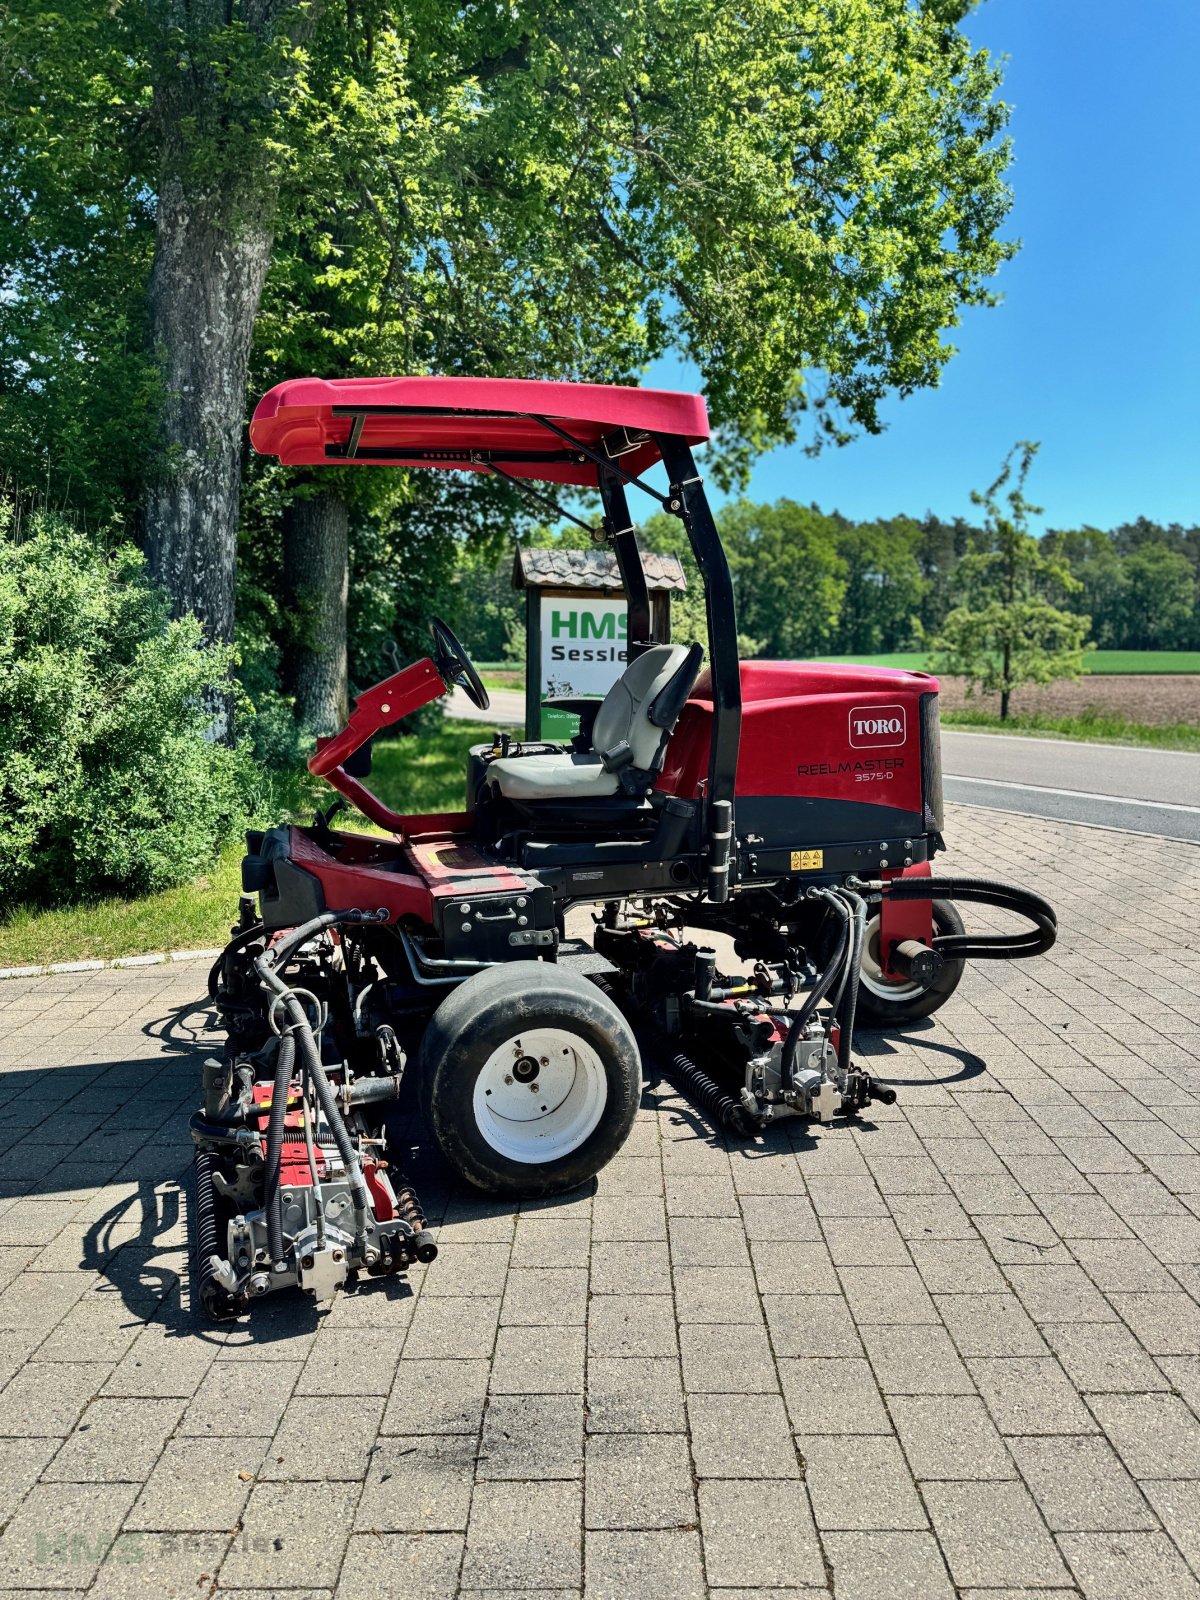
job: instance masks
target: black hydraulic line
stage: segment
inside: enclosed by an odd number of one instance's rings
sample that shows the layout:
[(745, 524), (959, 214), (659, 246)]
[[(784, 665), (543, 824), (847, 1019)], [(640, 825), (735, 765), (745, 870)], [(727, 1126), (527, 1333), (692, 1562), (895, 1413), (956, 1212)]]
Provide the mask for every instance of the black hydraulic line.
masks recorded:
[(1057, 916), (1049, 902), (1032, 891), (996, 880), (949, 877), (900, 878), (871, 886), (873, 891), (884, 893), (895, 899), (912, 900), (945, 899), (985, 905), (1027, 917), (1034, 926), (1020, 933), (1007, 935), (936, 935), (932, 947), (945, 959), (1020, 959), (1043, 954), (1054, 945), (1057, 933)]
[(357, 908), (338, 912), (325, 912), (293, 929), (265, 951), (255, 964), (257, 970), (265, 961), (267, 972), (282, 967), (293, 952), (315, 935), (341, 923), (373, 923), (387, 920), (387, 911), (368, 912)]
[(199, 1110), (189, 1118), (189, 1130), (195, 1143), (211, 1143), (221, 1145), (237, 1146), (248, 1149), (257, 1144), (259, 1136), (247, 1127), (224, 1122), (215, 1122), (207, 1119)]
[(804, 1030), (840, 972), (847, 957), (850, 943), (850, 913), (844, 902), (830, 894), (828, 898), (841, 917), (838, 943), (833, 955), (807, 996), (799, 1011), (791, 1019), (781, 1056), (781, 1070), (784, 1083), (791, 1084), (800, 1041)]
[(849, 1081), (849, 1074), (853, 1071), (851, 1055), (861, 968), (865, 927), (865, 903), (855, 896), (855, 904), (851, 909), (851, 948), (848, 960), (846, 985), (843, 993), (839, 1018), (838, 1064), (843, 1084)]
[[(303, 1027), (298, 1025), (295, 1029), (298, 1045), (322, 1111), (329, 1125), (345, 1169), (354, 1204), (356, 1247), (361, 1249), (365, 1243), (368, 1218), (371, 1212), (370, 1197), (359, 1154), (352, 1143), (321, 1060), (319, 1049), (305, 1017)], [(295, 1022), (295, 1011), (304, 1014), (299, 1001), (286, 1002)]]
[(356, 1248), (364, 1248), (371, 1204), (361, 1159), (351, 1140), (324, 1068), (313, 1032), (301, 1001), (274, 969), (283, 965), (294, 951), (317, 934), (340, 923), (369, 923), (385, 920), (388, 913), (353, 910), (338, 912), (326, 912), (295, 929), (263, 953), (254, 964), (263, 986), (281, 999), (302, 1057), (345, 1169), (354, 1204)]
[(283, 1270), (285, 1265), (280, 1188), (281, 1155), (288, 1099), (296, 1053), (294, 1035), (289, 1031), (281, 1036), (278, 1049), (265, 1153), (264, 1206), (266, 1213), (268, 1251), (273, 1270)]
[(207, 992), (211, 1001), (216, 999), (221, 971), (225, 958), (265, 932), (265, 926), (261, 922), (241, 930), (230, 939), (210, 970), (208, 978)]

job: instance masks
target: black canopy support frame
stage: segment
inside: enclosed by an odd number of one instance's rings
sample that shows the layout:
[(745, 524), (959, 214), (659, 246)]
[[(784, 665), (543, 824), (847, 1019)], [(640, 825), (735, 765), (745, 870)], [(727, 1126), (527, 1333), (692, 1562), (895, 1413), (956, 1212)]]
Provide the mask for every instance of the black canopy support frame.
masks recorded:
[[(327, 459), (369, 461), (400, 466), (434, 465), (476, 467), (508, 481), (540, 505), (598, 538), (603, 534), (503, 465), (593, 462), (605, 511), (606, 533), (611, 538), (629, 605), (629, 635), (631, 652), (651, 640), (650, 599), (626, 496), (626, 486), (634, 485), (681, 519), (697, 562), (705, 589), (708, 648), (713, 700), (713, 728), (704, 808), (710, 861), (727, 860), (735, 830), (733, 816), (742, 709), (734, 594), (728, 561), (689, 444), (679, 435), (653, 434), (671, 485), (667, 496), (602, 452), (579, 440), (550, 419), (527, 412), (506, 413), (447, 407), (341, 405), (332, 408), (334, 415), (351, 417), (347, 443), (326, 445)], [(392, 449), (361, 446), (364, 419), (373, 415), (446, 415), (517, 416), (536, 422), (563, 442), (561, 451), (498, 451), (470, 449)], [(711, 874), (709, 893), (724, 899), (728, 886), (718, 895)]]
[(735, 602), (731, 574), (720, 536), (689, 446), (677, 435), (655, 435), (672, 486), (667, 506), (683, 523), (703, 579), (713, 702), (713, 722), (707, 790), (706, 826), (714, 858), (728, 850), (731, 830), (736, 836), (733, 813), (742, 713), (740, 666), (737, 643)]
[(568, 444), (570, 448), (594, 463), (600, 470), (601, 480), (606, 475), (610, 475), (622, 484), (635, 486), (666, 508), (668, 497), (661, 494), (640, 477), (622, 468), (617, 460), (576, 439), (548, 418), (528, 412), (528, 417)]
[(634, 659), (652, 644), (652, 618), (649, 591), (633, 522), (629, 511), (624, 484), (611, 472), (602, 471), (600, 475), (600, 491), (605, 510), (607, 530), (612, 544), (626, 597), (628, 610), (627, 643), (630, 658)]

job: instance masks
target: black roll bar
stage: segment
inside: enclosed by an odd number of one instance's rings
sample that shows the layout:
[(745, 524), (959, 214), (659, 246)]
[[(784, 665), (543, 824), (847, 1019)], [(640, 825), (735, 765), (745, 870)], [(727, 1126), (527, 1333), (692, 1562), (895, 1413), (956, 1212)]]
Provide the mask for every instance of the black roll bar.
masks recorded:
[[(740, 737), (742, 701), (733, 586), (727, 559), (690, 447), (677, 435), (654, 435), (672, 486), (666, 508), (682, 520), (704, 581), (710, 669), (714, 709), (707, 792), (707, 832), (710, 844), (710, 860), (724, 859), (729, 849)], [(719, 885), (710, 879), (710, 899), (726, 898)]]
[(606, 469), (599, 473), (599, 486), (605, 512), (606, 531), (612, 544), (626, 597), (628, 610), (627, 647), (630, 660), (635, 659), (652, 643), (652, 619), (649, 592), (634, 525), (629, 511), (624, 482), (613, 472)]

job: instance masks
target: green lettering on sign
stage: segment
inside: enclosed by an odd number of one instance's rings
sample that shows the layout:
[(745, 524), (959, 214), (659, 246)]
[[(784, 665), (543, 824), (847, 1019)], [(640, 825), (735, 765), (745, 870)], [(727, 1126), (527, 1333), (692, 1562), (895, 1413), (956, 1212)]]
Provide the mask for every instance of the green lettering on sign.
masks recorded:
[(551, 629), (553, 637), (557, 638), (563, 633), (573, 639), (577, 637), (578, 615), (574, 612), (562, 613), (554, 609), (551, 618)]

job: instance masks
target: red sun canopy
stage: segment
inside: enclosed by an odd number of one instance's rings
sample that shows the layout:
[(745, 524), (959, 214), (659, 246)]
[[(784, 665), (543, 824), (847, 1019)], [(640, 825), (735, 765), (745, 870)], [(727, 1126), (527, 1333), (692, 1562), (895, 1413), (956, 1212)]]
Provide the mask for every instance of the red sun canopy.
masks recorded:
[(431, 467), (485, 471), (492, 467), (512, 477), (596, 486), (600, 465), (577, 446), (618, 462), (624, 474), (639, 474), (661, 458), (653, 434), (675, 435), (694, 445), (708, 438), (709, 428), (704, 398), (693, 394), (621, 386), (457, 377), (294, 379), (271, 389), (257, 405), (249, 432), (254, 449), (290, 465), (365, 464)]

